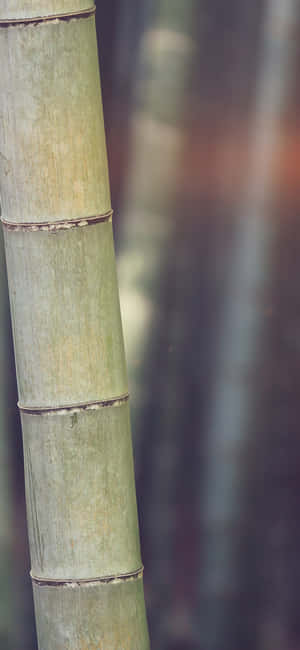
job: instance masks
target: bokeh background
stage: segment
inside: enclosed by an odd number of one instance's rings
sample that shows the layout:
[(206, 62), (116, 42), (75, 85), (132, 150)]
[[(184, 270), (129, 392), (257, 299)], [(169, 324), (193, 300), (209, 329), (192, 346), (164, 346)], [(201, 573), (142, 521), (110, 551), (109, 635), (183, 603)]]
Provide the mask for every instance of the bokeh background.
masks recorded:
[[(299, 114), (300, 5), (298, 0), (101, 0), (97, 1), (97, 24), (111, 183), (120, 292), (130, 383), (137, 488), (145, 577), (145, 591), (153, 650), (300, 650), (299, 584), (300, 578), (300, 126)], [(0, 650), (36, 650), (25, 518), (22, 447), (18, 414), (4, 260), (0, 257)]]

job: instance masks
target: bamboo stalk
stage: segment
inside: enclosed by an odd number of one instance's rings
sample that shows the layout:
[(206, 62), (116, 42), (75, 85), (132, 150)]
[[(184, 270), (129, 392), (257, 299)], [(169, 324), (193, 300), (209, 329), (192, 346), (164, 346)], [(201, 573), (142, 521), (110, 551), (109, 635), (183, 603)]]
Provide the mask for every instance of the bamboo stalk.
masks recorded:
[(27, 510), (38, 640), (40, 650), (96, 648), (138, 650), (149, 648), (143, 592), (126, 375), (112, 233), (110, 198), (93, 7), (86, 0), (3, 3), (0, 12), (0, 58), (4, 62), (0, 99), (1, 193), (18, 384), (23, 433)]

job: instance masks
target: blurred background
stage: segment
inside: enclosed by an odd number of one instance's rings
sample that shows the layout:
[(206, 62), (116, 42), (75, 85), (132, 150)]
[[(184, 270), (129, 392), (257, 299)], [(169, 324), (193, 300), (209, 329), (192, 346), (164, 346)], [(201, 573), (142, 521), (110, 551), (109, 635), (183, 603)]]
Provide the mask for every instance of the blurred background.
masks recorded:
[[(97, 22), (121, 301), (129, 374), (136, 473), (148, 616), (153, 650), (300, 650), (299, 584), (300, 580), (300, 201), (300, 122), (299, 118), (300, 4), (295, 0), (98, 0)], [(22, 444), (19, 424), (4, 263), (1, 255), (0, 278), (0, 650), (36, 650), (24, 503)]]

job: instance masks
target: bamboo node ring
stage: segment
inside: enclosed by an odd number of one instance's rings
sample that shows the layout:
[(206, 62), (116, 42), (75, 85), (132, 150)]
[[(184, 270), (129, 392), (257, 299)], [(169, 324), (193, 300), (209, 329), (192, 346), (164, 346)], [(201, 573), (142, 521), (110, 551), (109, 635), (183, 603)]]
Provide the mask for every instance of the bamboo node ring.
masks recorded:
[(136, 571), (124, 574), (119, 574), (108, 576), (84, 579), (52, 579), (35, 577), (31, 571), (30, 575), (32, 582), (42, 587), (48, 586), (49, 587), (70, 587), (91, 586), (99, 584), (103, 584), (116, 583), (141, 579), (143, 577), (144, 567), (142, 566)]
[(60, 230), (67, 230), (74, 228), (88, 226), (103, 222), (111, 221), (113, 213), (113, 209), (101, 215), (77, 218), (77, 219), (48, 222), (19, 222), (11, 222), (1, 217), (1, 221), (7, 230), (21, 231), (43, 231), (54, 232)]
[(25, 406), (19, 403), (17, 404), (20, 411), (29, 415), (54, 415), (58, 414), (63, 415), (78, 413), (89, 410), (98, 410), (109, 407), (117, 407), (129, 401), (129, 393), (120, 396), (99, 401), (95, 401), (77, 404), (54, 407), (39, 407)]
[(24, 18), (18, 18), (0, 19), (0, 27), (7, 27), (15, 25), (24, 25), (51, 22), (58, 20), (66, 21), (78, 18), (83, 18), (91, 16), (96, 13), (96, 6), (92, 6), (92, 7), (78, 11), (40, 16)]

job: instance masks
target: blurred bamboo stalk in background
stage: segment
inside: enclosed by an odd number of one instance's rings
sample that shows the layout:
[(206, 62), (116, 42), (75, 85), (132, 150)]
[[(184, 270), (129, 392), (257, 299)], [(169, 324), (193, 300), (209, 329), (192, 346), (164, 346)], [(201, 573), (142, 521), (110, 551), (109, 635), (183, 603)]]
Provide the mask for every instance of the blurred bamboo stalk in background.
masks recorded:
[[(135, 395), (138, 408), (143, 408), (147, 387), (141, 376), (145, 370), (142, 361), (152, 330), (152, 322), (157, 321), (161, 286), (165, 271), (164, 255), (165, 247), (171, 240), (174, 229), (174, 203), (176, 195), (176, 179), (184, 138), (184, 109), (193, 59), (194, 45), (190, 32), (194, 0), (188, 2), (177, 11), (177, 24), (169, 27), (167, 18), (170, 13), (173, 19), (174, 6), (167, 5), (161, 0), (156, 0), (153, 10), (155, 14), (150, 27), (143, 35), (140, 46), (137, 87), (134, 93), (136, 104), (133, 116), (132, 131), (131, 159), (123, 210), (123, 224), (119, 238), (119, 248), (120, 292), (131, 388)], [(169, 14), (165, 10), (169, 6)], [(136, 445), (138, 455), (138, 439)]]
[(16, 0), (2, 3), (0, 11), (0, 53), (3, 69), (0, 97), (1, 195), (19, 395), (23, 434), (27, 509), (38, 642), (40, 650), (98, 648), (105, 649), (148, 650), (149, 642), (145, 612), (128, 404), (127, 382), (113, 244), (110, 198), (94, 16), (91, 0), (41, 0), (37, 2)]
[[(143, 494), (143, 529), (151, 568), (146, 582), (150, 617), (153, 622), (151, 631), (154, 647), (164, 648), (173, 623), (170, 618), (172, 579), (172, 549), (175, 543), (175, 492), (178, 476), (176, 469), (178, 465), (183, 409), (177, 397), (182, 387), (182, 352), (184, 348), (182, 320), (183, 314), (177, 312), (167, 288), (172, 280), (170, 265), (182, 266), (181, 255), (172, 256), (176, 223), (177, 178), (185, 136), (185, 111), (195, 51), (193, 36), (193, 14), (196, 1), (176, 2), (157, 0), (152, 5), (147, 28), (141, 37), (133, 111), (131, 157), (123, 210), (123, 220), (119, 242), (118, 264), (120, 283), (120, 294), (131, 391), (134, 397), (133, 426), (137, 472)], [(167, 328), (165, 320), (167, 302), (170, 306)], [(144, 431), (148, 419), (151, 424), (151, 434)], [(163, 374), (156, 371), (164, 358)], [(173, 354), (169, 349), (171, 339), (173, 346)]]
[[(250, 152), (250, 175), (241, 204), (236, 230), (231, 272), (220, 331), (215, 380), (216, 384), (212, 398), (205, 437), (206, 443), (204, 454), (204, 477), (199, 498), (199, 510), (203, 538), (199, 579), (198, 615), (195, 625), (200, 626), (201, 643), (206, 650), (227, 649), (249, 645), (249, 650), (256, 644), (259, 625), (258, 620), (250, 638), (245, 627), (242, 631), (243, 639), (232, 637), (239, 624), (238, 606), (243, 594), (240, 567), (240, 549), (247, 535), (247, 526), (252, 525), (245, 521), (246, 495), (245, 477), (249, 471), (249, 452), (254, 444), (252, 427), (254, 420), (252, 410), (255, 406), (255, 394), (260, 366), (259, 361), (265, 335), (266, 289), (270, 281), (271, 258), (274, 233), (274, 221), (271, 217), (271, 201), (274, 194), (273, 161), (279, 138), (279, 122), (289, 80), (291, 57), (290, 37), (296, 10), (295, 0), (268, 0), (266, 7), (265, 22), (262, 38), (262, 67), (258, 85)], [(265, 638), (262, 648), (269, 647)]]

